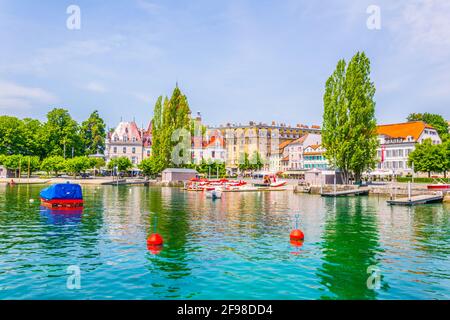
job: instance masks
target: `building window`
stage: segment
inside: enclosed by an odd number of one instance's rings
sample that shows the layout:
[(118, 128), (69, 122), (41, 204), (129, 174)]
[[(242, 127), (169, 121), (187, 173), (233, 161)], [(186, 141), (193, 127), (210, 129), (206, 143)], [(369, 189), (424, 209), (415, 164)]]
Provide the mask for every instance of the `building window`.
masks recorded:
[(211, 154), (212, 158), (215, 158), (215, 151), (212, 151)]
[(126, 147), (123, 147), (123, 153), (126, 153)]
[(136, 153), (136, 148), (134, 147), (132, 147), (132, 152), (133, 154)]
[(117, 147), (113, 147), (113, 153), (117, 153)]
[(147, 150), (147, 157), (150, 157), (150, 150)]

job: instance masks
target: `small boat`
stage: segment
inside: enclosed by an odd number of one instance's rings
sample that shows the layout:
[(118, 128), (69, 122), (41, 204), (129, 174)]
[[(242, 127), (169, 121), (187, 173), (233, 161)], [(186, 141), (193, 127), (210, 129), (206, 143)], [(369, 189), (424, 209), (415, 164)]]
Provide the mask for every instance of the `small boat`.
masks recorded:
[(268, 175), (265, 175), (263, 178), (263, 182), (261, 183), (254, 183), (254, 186), (257, 187), (265, 187), (276, 188), (284, 186), (288, 182), (284, 181), (278, 180), (277, 179), (276, 175), (272, 174)]
[(427, 189), (429, 190), (440, 191), (450, 191), (450, 184), (442, 182), (443, 181), (437, 181), (439, 182), (429, 185), (427, 185)]
[(64, 184), (55, 184), (48, 187), (44, 189), (40, 192), (41, 204), (43, 206), (50, 209), (65, 210), (78, 210), (83, 207), (83, 199), (81, 186), (78, 184), (72, 184), (68, 182)]

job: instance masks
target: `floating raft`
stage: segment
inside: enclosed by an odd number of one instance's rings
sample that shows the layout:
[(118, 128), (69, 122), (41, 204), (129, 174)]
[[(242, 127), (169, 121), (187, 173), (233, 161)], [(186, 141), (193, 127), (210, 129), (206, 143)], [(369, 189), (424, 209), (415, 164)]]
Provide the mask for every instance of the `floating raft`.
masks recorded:
[(369, 189), (365, 188), (361, 188), (359, 189), (350, 190), (331, 192), (325, 193), (321, 193), (321, 196), (326, 197), (333, 197), (352, 196), (364, 196), (369, 194)]
[(407, 197), (397, 199), (393, 200), (388, 200), (387, 203), (391, 205), (403, 205), (408, 206), (424, 204), (433, 203), (439, 203), (443, 201), (444, 196), (442, 195), (416, 195), (418, 196), (413, 196), (409, 198)]
[(75, 209), (79, 209), (83, 207), (83, 201), (82, 190), (80, 185), (76, 184), (64, 183), (66, 184), (56, 184), (52, 185), (47, 188), (43, 189), (40, 193), (41, 202), (42, 206), (52, 209), (64, 210), (67, 209), (71, 210)]

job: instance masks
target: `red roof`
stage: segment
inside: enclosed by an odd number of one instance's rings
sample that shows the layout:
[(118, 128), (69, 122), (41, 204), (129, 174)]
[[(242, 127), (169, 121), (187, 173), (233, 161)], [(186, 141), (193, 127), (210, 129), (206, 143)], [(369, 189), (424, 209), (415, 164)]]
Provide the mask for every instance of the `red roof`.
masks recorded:
[(111, 138), (118, 137), (119, 141), (123, 141), (125, 136), (126, 138), (127, 136), (127, 141), (132, 141), (134, 136), (136, 142), (140, 141), (142, 140), (141, 133), (138, 127), (134, 121), (130, 122), (120, 122), (111, 136)]
[(219, 142), (219, 147), (224, 147), (224, 141), (223, 137), (219, 136), (217, 136), (213, 135), (210, 139), (209, 142), (205, 141), (204, 144), (204, 148), (212, 148), (216, 147), (216, 143)]
[(433, 127), (421, 121), (414, 121), (410, 122), (394, 124), (382, 125), (377, 126), (377, 135), (385, 135), (391, 138), (400, 138), (405, 139), (409, 136), (412, 136), (415, 141), (417, 141), (425, 128), (434, 129)]

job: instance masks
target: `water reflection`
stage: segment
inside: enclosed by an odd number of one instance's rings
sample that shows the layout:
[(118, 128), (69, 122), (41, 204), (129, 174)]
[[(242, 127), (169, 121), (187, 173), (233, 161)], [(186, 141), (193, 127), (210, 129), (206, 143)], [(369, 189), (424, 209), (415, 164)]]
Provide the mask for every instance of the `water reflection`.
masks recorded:
[(54, 210), (41, 206), (40, 209), (40, 214), (44, 219), (45, 223), (55, 225), (76, 225), (81, 222), (82, 218), (83, 209), (63, 210)]
[(379, 238), (376, 217), (376, 209), (369, 204), (367, 198), (355, 197), (350, 198), (326, 199), (329, 211), (325, 223), (325, 228), (322, 238), (323, 263), (316, 274), (321, 278), (321, 283), (327, 288), (327, 292), (323, 294), (322, 299), (375, 299), (377, 295), (376, 291), (368, 288), (367, 283), (368, 274), (367, 270), (369, 266), (376, 266), (380, 263), (377, 255), (380, 251)]

